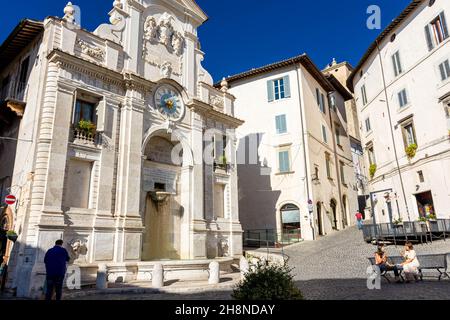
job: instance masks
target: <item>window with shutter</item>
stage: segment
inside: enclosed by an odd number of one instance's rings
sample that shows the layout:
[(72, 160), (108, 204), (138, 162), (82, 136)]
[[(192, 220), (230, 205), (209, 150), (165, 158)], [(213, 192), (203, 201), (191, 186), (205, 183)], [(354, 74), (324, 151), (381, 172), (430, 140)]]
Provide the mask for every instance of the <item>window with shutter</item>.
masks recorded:
[(397, 76), (401, 74), (403, 72), (401, 63), (400, 59), (400, 55), (398, 50), (392, 57), (394, 72), (395, 76)]
[(429, 51), (431, 51), (435, 47), (441, 44), (445, 40), (449, 37), (449, 34), (445, 14), (446, 13), (442, 12), (434, 19), (433, 19), (431, 23), (425, 27), (426, 38)]
[(281, 151), (278, 153), (279, 159), (279, 172), (281, 173), (285, 173), (290, 172), (289, 152), (290, 151)]
[(276, 128), (277, 134), (282, 134), (287, 132), (286, 117), (286, 115), (278, 115), (280, 116), (276, 116)]
[(274, 81), (270, 80), (271, 81), (267, 81), (268, 100), (270, 102), (274, 101)]
[(326, 144), (327, 142), (327, 133), (326, 128), (323, 124), (322, 126), (322, 132), (323, 140)]
[(408, 99), (406, 89), (402, 89), (398, 94), (399, 104), (400, 107), (403, 107), (407, 105), (408, 103)]
[(441, 80), (444, 81), (450, 78), (450, 64), (449, 60), (447, 60), (445, 61), (439, 65), (440, 74), (441, 76)]
[(367, 97), (366, 88), (364, 84), (361, 88), (361, 94), (363, 105), (366, 105), (368, 101)]

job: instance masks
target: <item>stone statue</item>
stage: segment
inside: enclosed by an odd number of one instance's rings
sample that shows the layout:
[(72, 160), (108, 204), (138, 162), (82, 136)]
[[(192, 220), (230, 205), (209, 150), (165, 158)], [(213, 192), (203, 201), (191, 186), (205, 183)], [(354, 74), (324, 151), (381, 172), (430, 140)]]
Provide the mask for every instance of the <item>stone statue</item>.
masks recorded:
[(85, 256), (87, 253), (87, 249), (86, 242), (83, 241), (79, 239), (75, 239), (71, 241), (70, 240), (69, 244), (72, 250), (72, 256), (74, 261), (80, 258), (80, 254), (81, 255)]
[(221, 239), (219, 242), (219, 246), (221, 254), (221, 257), (228, 257), (229, 255), (229, 249), (228, 240), (226, 239)]
[(182, 36), (179, 32), (175, 32), (173, 35), (172, 40), (172, 46), (175, 54), (180, 55), (182, 54), (183, 50), (184, 40)]
[(153, 17), (147, 17), (146, 21), (144, 25), (144, 35), (145, 39), (151, 41), (157, 39), (158, 27), (156, 21)]
[(163, 20), (161, 21), (159, 26), (160, 36), (159, 40), (160, 42), (161, 43), (168, 47), (171, 46), (171, 40), (173, 33), (173, 28), (170, 22), (170, 20), (166, 19), (168, 20)]
[(72, 3), (70, 2), (69, 1), (64, 9), (64, 14), (65, 14), (63, 18), (65, 20), (68, 22), (73, 24), (75, 21), (75, 8), (74, 8)]
[(170, 78), (172, 73), (172, 66), (170, 62), (166, 61), (160, 66), (160, 74), (165, 78)]

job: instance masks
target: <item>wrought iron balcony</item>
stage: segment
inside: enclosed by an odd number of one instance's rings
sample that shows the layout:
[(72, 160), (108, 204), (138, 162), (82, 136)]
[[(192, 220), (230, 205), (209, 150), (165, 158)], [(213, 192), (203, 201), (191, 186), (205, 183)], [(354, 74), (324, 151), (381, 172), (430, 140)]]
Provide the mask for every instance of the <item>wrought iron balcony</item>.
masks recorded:
[(15, 83), (11, 83), (5, 86), (1, 89), (0, 96), (0, 104), (2, 107), (5, 106), (18, 115), (16, 116), (22, 117), (25, 109), (26, 103), (26, 98), (28, 86), (26, 82), (19, 82)]

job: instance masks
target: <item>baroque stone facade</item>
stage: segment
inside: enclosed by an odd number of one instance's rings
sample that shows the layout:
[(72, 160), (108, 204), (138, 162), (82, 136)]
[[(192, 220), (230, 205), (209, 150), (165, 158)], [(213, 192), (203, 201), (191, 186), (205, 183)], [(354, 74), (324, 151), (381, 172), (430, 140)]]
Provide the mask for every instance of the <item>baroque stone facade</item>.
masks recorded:
[[(8, 286), (17, 289), (17, 296), (38, 296), (41, 292), (45, 277), (44, 254), (61, 237), (72, 256), (71, 263), (81, 267), (83, 282), (91, 282), (99, 264), (107, 264), (110, 281), (144, 279), (153, 260), (183, 261), (213, 259), (222, 257), (237, 258), (242, 254), (242, 232), (238, 213), (237, 174), (234, 166), (236, 147), (234, 130), (243, 123), (233, 116), (234, 97), (225, 90), (215, 89), (210, 75), (201, 66), (203, 56), (197, 37), (197, 28), (208, 18), (194, 1), (115, 0), (109, 24), (101, 25), (91, 34), (76, 24), (72, 4), (67, 4), (64, 19), (50, 18), (36, 24), (40, 29), (33, 40), (33, 47), (14, 48), (20, 51), (18, 58), (0, 70), (2, 79), (27, 55), (35, 67), (28, 72), (27, 81), (34, 81), (33, 95), (27, 94), (23, 100), (27, 105), (21, 121), (31, 125), (21, 127), (22, 135), (36, 135), (31, 142), (17, 142), (17, 149), (26, 148), (30, 151), (27, 160), (18, 151), (12, 175), (12, 186), (29, 186), (20, 189), (11, 188), (21, 201), (13, 213), (19, 238), (13, 250), (10, 262)], [(226, 154), (228, 165), (225, 170), (218, 170), (214, 164), (222, 154)], [(32, 173), (32, 177), (21, 175), (18, 171)], [(217, 144), (227, 135), (226, 144)]]

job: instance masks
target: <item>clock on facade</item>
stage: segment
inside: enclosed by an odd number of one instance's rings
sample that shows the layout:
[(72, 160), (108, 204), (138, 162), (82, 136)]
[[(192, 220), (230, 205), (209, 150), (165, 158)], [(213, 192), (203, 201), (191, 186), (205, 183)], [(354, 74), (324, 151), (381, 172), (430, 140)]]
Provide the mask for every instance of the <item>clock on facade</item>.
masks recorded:
[(166, 117), (171, 120), (176, 121), (180, 120), (184, 113), (184, 105), (182, 100), (181, 95), (176, 89), (169, 85), (163, 85), (158, 87), (155, 93), (154, 97), (155, 101), (155, 105), (158, 111)]

